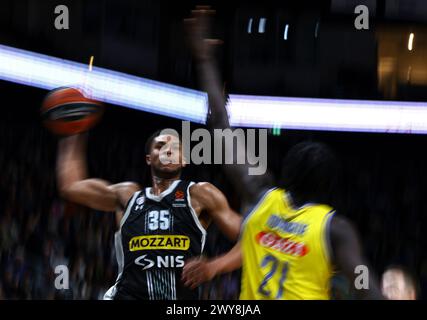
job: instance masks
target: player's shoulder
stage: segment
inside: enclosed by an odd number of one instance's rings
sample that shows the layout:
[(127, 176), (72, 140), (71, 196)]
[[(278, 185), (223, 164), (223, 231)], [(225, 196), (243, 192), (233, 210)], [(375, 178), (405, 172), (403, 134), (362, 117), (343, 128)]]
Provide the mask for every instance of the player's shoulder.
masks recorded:
[(219, 189), (211, 183), (207, 182), (198, 182), (193, 184), (190, 188), (190, 194), (192, 198), (195, 198), (203, 203), (207, 204), (206, 205), (218, 203), (224, 201), (225, 197), (221, 190)]
[(110, 188), (117, 189), (127, 189), (140, 190), (141, 188), (139, 184), (135, 182), (131, 181), (124, 181), (126, 182), (122, 182), (115, 184), (110, 185)]
[(122, 182), (109, 186), (109, 188), (110, 188), (119, 194), (133, 195), (134, 193), (139, 191), (142, 189), (140, 185), (138, 183), (129, 181), (124, 181), (126, 182)]
[(118, 184), (120, 185), (127, 188), (132, 188), (136, 190), (141, 190), (141, 186), (136, 182), (132, 181), (125, 181)]
[(213, 193), (221, 192), (220, 190), (211, 183), (207, 182), (194, 182), (190, 187), (190, 192), (191, 194), (198, 193), (196, 194), (201, 193), (203, 194), (208, 193), (208, 194)]
[(336, 213), (337, 212), (332, 212), (334, 213), (332, 217), (331, 218), (331, 228), (333, 228), (339, 230), (345, 230), (350, 228), (354, 228), (352, 222), (347, 218), (346, 217)]
[(124, 206), (129, 203), (130, 199), (138, 192), (142, 190), (141, 186), (138, 183), (129, 181), (119, 183), (109, 186), (109, 188), (113, 189), (116, 193), (122, 206)]
[(357, 238), (357, 232), (355, 227), (351, 221), (347, 218), (341, 215), (335, 213), (331, 218), (329, 230), (332, 243), (338, 243), (344, 241), (352, 241)]

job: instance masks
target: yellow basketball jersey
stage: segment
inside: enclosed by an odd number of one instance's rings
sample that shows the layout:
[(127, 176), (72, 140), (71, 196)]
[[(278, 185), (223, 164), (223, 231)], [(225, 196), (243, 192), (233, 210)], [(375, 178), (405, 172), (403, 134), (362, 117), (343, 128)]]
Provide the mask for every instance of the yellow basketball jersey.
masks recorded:
[(242, 275), (240, 299), (246, 300), (265, 299), (283, 299), (287, 300), (298, 299), (321, 300), (330, 299), (330, 280), (333, 274), (333, 268), (329, 259), (328, 230), (329, 222), (333, 214), (333, 209), (327, 205), (315, 204), (309, 204), (297, 209), (292, 208), (286, 192), (282, 189), (273, 189), (268, 191), (244, 221), (241, 233), (242, 263)]

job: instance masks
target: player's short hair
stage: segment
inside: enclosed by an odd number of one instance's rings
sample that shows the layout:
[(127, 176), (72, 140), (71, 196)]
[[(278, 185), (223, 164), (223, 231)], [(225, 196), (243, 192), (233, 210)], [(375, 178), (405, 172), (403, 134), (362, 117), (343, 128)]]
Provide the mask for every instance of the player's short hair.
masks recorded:
[[(162, 135), (163, 131), (168, 129), (159, 129), (150, 135), (147, 139), (145, 145), (145, 154), (150, 154), (153, 142), (155, 138), (161, 135)], [(180, 135), (173, 131), (167, 133), (174, 136), (176, 136), (181, 142), (181, 138)]]
[(336, 190), (338, 179), (339, 163), (335, 155), (331, 149), (323, 143), (307, 141), (299, 143), (292, 147), (287, 154), (283, 162), (280, 184), (283, 188), (291, 193), (292, 197), (298, 205), (309, 202), (324, 203), (330, 203)]
[(415, 293), (415, 297), (417, 298), (420, 291), (419, 285), (416, 277), (414, 272), (410, 269), (409, 268), (402, 265), (396, 264), (392, 264), (388, 266), (384, 270), (383, 274), (387, 272), (388, 271), (396, 271), (401, 272), (402, 275), (406, 286), (408, 286), (414, 289)]

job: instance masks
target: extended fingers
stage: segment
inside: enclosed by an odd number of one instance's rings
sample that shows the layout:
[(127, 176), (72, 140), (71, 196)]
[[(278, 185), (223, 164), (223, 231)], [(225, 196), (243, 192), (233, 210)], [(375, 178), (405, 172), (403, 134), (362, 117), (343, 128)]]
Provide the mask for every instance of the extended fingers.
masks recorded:
[(195, 263), (189, 266), (185, 269), (184, 268), (182, 278), (184, 282), (184, 283), (189, 281), (202, 272), (201, 268), (202, 269), (200, 264), (199, 263)]

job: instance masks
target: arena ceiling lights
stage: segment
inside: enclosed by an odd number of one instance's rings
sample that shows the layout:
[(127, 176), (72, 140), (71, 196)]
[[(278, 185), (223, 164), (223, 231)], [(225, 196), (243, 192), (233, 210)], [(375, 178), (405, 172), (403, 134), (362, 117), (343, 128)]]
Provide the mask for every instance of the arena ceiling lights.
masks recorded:
[(415, 102), (379, 101), (325, 99), (301, 98), (290, 98), (255, 96), (231, 95), (228, 107), (230, 114), (231, 122), (236, 126), (296, 129), (328, 131), (395, 133), (406, 133), (427, 134), (427, 104)]
[(50, 90), (62, 86), (73, 86), (82, 89), (85, 94), (92, 98), (105, 102), (181, 119), (202, 123), (206, 122), (207, 104), (207, 95), (201, 92), (138, 77), (93, 66), (90, 72), (89, 65), (65, 60), (10, 47), (0, 45), (0, 79)]
[[(207, 110), (207, 97), (205, 93), (96, 67), (89, 71), (88, 65), (69, 61), (6, 46), (0, 45), (0, 79), (49, 90), (62, 86), (76, 86), (81, 88), (93, 98), (109, 103), (199, 123), (205, 123)], [(228, 106), (231, 125), (246, 127), (274, 128), (332, 131), (342, 131), (427, 134), (427, 104), (414, 102), (374, 101), (298, 98), (230, 95)]]

